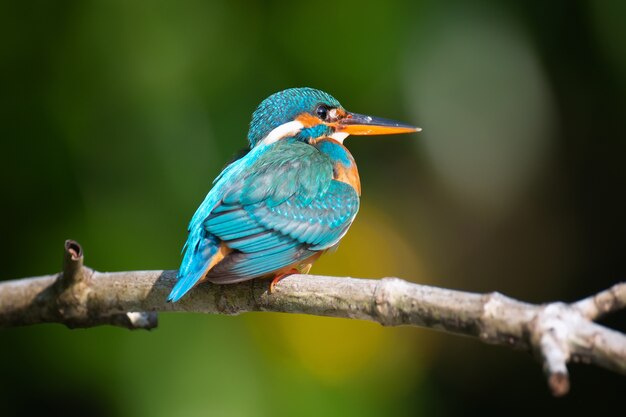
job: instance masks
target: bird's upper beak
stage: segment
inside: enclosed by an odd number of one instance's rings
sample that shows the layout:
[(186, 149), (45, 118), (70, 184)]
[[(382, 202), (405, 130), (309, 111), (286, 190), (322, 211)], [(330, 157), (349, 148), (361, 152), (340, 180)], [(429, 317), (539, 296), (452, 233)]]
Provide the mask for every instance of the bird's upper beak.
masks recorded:
[(419, 132), (421, 128), (391, 120), (382, 118), (346, 112), (346, 116), (336, 122), (336, 132), (344, 132), (351, 135), (380, 135), (406, 133)]

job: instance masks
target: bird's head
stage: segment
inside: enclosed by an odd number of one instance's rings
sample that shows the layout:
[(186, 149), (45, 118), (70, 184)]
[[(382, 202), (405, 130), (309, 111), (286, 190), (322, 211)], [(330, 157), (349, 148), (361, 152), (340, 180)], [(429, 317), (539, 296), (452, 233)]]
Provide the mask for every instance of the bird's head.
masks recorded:
[(418, 132), (419, 128), (390, 120), (347, 112), (335, 98), (324, 92), (311, 88), (292, 88), (275, 93), (263, 101), (254, 112), (250, 126), (248, 137), (251, 148), (262, 144), (267, 145), (285, 138), (294, 138), (308, 142), (313, 142), (320, 137), (331, 137), (341, 142), (349, 135), (375, 135)]

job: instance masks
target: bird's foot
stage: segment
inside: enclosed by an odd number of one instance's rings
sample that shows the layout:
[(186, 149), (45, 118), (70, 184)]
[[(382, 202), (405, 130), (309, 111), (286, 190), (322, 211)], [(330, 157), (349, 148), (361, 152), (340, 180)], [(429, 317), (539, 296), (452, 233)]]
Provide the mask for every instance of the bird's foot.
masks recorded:
[(272, 294), (275, 292), (275, 287), (279, 281), (288, 276), (291, 275), (299, 273), (299, 271), (295, 268), (291, 268), (291, 269), (285, 272), (280, 273), (275, 276), (271, 282), (269, 288), (269, 293)]

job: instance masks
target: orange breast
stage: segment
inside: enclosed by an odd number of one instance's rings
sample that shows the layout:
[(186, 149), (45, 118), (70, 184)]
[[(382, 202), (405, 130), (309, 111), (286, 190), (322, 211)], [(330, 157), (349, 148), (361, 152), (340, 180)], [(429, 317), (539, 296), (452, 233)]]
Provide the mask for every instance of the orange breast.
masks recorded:
[(343, 182), (348, 184), (352, 186), (356, 191), (359, 196), (361, 195), (361, 187), (360, 180), (357, 167), (355, 163), (348, 167), (340, 163), (335, 163), (333, 171), (334, 175), (333, 176), (335, 180)]
[(313, 143), (322, 153), (329, 157), (333, 168), (333, 179), (350, 185), (357, 193), (360, 197), (361, 191), (361, 187), (360, 180), (356, 163), (352, 155), (346, 147), (340, 142), (330, 137), (324, 137), (317, 140)]

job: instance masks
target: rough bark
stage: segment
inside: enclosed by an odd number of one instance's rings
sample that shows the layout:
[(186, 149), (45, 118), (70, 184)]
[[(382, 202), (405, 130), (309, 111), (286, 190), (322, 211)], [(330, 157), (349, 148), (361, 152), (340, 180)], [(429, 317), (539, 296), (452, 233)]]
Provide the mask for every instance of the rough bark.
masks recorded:
[(166, 298), (176, 281), (176, 271), (148, 271), (98, 272), (84, 266), (82, 250), (76, 242), (67, 241), (65, 247), (64, 270), (59, 274), (0, 282), (0, 328), (41, 323), (62, 323), (71, 328), (106, 324), (135, 329), (150, 329), (157, 326), (157, 313), (173, 311), (232, 315), (252, 311), (266, 311), (307, 314), (374, 321), (386, 326), (412, 325), (478, 338), (487, 343), (532, 351), (541, 362), (552, 393), (559, 397), (569, 391), (567, 363), (573, 361), (593, 364), (626, 375), (626, 335), (593, 322), (606, 314), (626, 307), (626, 283), (620, 283), (591, 297), (569, 304), (558, 302), (536, 305), (515, 300), (498, 293), (478, 294), (410, 283), (397, 278), (385, 278), (376, 280), (308, 275), (292, 275), (281, 280), (272, 294), (268, 291), (269, 281), (254, 280), (232, 285), (200, 285), (177, 303), (165, 303)]

